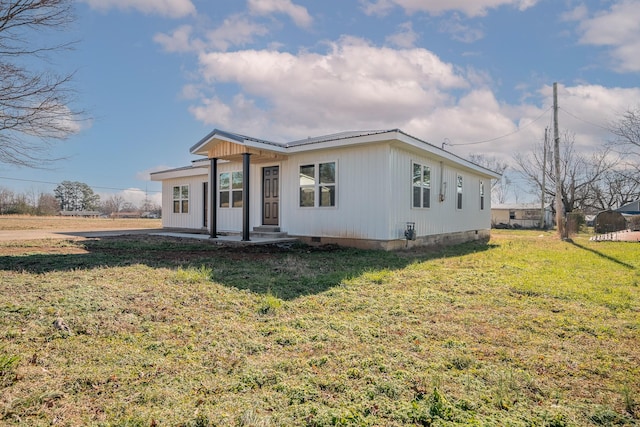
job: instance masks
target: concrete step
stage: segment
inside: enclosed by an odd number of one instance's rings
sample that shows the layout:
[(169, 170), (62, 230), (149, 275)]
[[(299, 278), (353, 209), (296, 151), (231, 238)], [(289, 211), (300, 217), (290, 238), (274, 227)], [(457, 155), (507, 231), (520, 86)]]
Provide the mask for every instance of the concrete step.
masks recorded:
[(280, 227), (278, 226), (274, 226), (265, 225), (261, 226), (258, 226), (253, 228), (254, 233), (255, 232), (262, 233), (279, 233), (280, 231)]

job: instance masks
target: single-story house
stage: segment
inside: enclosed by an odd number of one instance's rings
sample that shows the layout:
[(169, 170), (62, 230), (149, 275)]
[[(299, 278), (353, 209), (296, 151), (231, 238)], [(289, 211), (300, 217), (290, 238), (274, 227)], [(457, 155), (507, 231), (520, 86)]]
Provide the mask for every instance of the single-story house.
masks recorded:
[(447, 244), (489, 238), (491, 204), (490, 197), (491, 179), (498, 179), (500, 175), (399, 130), (347, 132), (281, 143), (264, 140), (215, 129), (190, 148), (191, 154), (205, 157), (185, 167), (153, 173), (150, 179), (162, 182), (162, 219), (164, 228), (195, 230), (209, 233), (212, 238), (222, 234), (241, 234), (243, 241), (251, 240), (251, 232), (281, 232), (307, 243), (332, 244), (390, 250), (420, 245)]
[(627, 223), (628, 228), (634, 231), (640, 231), (640, 200), (636, 200), (628, 203), (615, 210), (623, 215)]
[(513, 204), (497, 204), (492, 206), (491, 211), (491, 223), (494, 228), (540, 228), (541, 220), (543, 218), (545, 227), (552, 227), (554, 223), (553, 213), (550, 205), (546, 205), (544, 211), (544, 217), (540, 204), (530, 203), (515, 203)]

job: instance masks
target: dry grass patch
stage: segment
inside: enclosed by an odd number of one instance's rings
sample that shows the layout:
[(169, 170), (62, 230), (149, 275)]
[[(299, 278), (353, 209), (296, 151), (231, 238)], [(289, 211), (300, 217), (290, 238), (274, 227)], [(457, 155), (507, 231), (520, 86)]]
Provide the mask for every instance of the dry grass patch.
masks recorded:
[(161, 228), (161, 219), (127, 219), (93, 218), (54, 216), (47, 217), (23, 215), (0, 215), (0, 230), (60, 230), (93, 231), (111, 229), (136, 229)]

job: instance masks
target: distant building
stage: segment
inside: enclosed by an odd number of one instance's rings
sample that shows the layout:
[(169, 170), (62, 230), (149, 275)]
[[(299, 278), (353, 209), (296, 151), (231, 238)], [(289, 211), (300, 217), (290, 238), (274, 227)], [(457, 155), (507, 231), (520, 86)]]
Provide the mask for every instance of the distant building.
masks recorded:
[(624, 215), (640, 215), (640, 200), (636, 200), (636, 201), (631, 202), (617, 209), (615, 209), (616, 212), (620, 212)]
[(543, 225), (550, 227), (554, 226), (553, 212), (550, 205), (545, 206), (544, 217), (542, 217), (540, 204), (532, 203), (521, 203), (519, 204), (501, 204), (493, 205), (491, 209), (491, 223), (493, 228), (541, 228), (541, 218), (545, 219)]
[(83, 217), (98, 217), (102, 214), (98, 211), (60, 211), (59, 215), (62, 216)]

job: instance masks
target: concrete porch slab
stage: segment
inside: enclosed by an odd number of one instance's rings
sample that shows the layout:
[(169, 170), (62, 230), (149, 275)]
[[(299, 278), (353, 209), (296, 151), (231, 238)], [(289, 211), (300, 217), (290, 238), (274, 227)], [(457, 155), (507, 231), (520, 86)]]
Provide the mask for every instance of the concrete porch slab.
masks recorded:
[(206, 240), (214, 244), (227, 245), (247, 246), (254, 245), (280, 244), (285, 243), (294, 243), (298, 239), (287, 237), (286, 238), (278, 237), (250, 236), (250, 241), (242, 241), (242, 235), (220, 235), (213, 239), (207, 234), (195, 233), (167, 232), (157, 232), (155, 233), (149, 233), (149, 235), (183, 238), (189, 238), (201, 240)]

